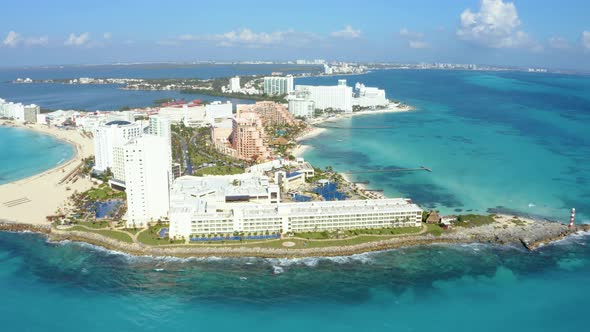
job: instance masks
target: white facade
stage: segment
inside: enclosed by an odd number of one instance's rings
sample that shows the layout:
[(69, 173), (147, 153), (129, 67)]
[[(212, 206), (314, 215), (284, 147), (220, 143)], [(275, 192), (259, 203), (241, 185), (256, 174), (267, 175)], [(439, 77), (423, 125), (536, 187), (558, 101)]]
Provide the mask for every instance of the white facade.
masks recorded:
[(387, 106), (389, 103), (386, 97), (385, 91), (381, 89), (374, 87), (367, 87), (363, 84), (359, 83), (356, 83), (354, 92), (353, 105), (357, 105), (363, 107), (372, 107)]
[(232, 92), (240, 92), (240, 80), (239, 76), (235, 76), (235, 77), (230, 78), (229, 83), (229, 90)]
[(171, 142), (171, 127), (170, 122), (167, 118), (156, 115), (154, 116), (150, 116), (149, 121), (148, 134), (152, 135), (166, 138)]
[(164, 137), (146, 135), (135, 139), (124, 146), (125, 164), (125, 177), (128, 208), (126, 222), (128, 227), (141, 227), (146, 226), (148, 222), (167, 217), (169, 208), (170, 184), (172, 180), (172, 163), (170, 142)]
[(143, 129), (140, 123), (131, 123), (123, 121), (115, 121), (100, 126), (94, 130), (95, 165), (94, 169), (99, 172), (103, 172), (110, 168), (115, 174), (115, 179), (125, 181), (122, 162), (121, 151), (115, 151), (117, 147), (121, 147), (134, 138), (141, 136), (143, 133)]
[(296, 97), (290, 99), (288, 103), (288, 109), (291, 114), (296, 117), (313, 118), (315, 109), (315, 105), (314, 101), (303, 98)]
[(264, 82), (263, 86), (264, 92), (269, 95), (280, 95), (287, 94), (294, 91), (294, 80), (292, 75), (288, 75), (284, 77), (264, 77)]
[(182, 123), (188, 127), (205, 127), (232, 117), (233, 107), (232, 102), (222, 102), (216, 101), (209, 104), (192, 106), (184, 105), (181, 107), (166, 107), (160, 108), (158, 115), (159, 117), (167, 119), (171, 124), (177, 124)]
[(338, 111), (342, 111), (348, 113), (352, 113), (352, 103), (353, 95), (352, 88), (346, 85), (346, 80), (339, 80), (337, 86), (320, 86), (296, 85), (295, 92), (299, 99), (300, 98), (313, 101), (316, 109), (320, 109), (324, 110), (329, 108)]
[[(417, 227), (421, 225), (422, 210), (416, 205), (404, 199), (359, 200), (289, 203), (226, 203), (219, 201), (212, 205), (206, 198), (207, 193), (186, 195), (179, 201), (172, 198), (170, 212), (170, 237), (188, 237), (192, 235), (219, 234), (230, 234), (234, 232), (258, 233), (265, 232), (279, 233), (372, 228), (409, 227)], [(173, 194), (183, 193), (183, 188), (175, 182)], [(191, 190), (185, 190), (188, 194)]]

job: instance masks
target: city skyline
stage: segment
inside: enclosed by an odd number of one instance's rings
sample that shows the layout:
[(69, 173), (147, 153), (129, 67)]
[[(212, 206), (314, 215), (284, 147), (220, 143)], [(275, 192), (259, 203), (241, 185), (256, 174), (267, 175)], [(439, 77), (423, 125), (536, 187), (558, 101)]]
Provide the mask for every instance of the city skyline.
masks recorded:
[(264, 1), (255, 5), (233, 2), (199, 4), (178, 0), (168, 1), (165, 8), (153, 1), (116, 3), (85, 3), (63, 0), (50, 4), (21, 1), (4, 7), (14, 14), (4, 18), (0, 30), (0, 61), (4, 67), (79, 64), (99, 64), (139, 62), (186, 62), (199, 61), (282, 60), (323, 58), (346, 61), (417, 62), (445, 62), (590, 70), (590, 26), (584, 16), (590, 9), (590, 4), (580, 1), (568, 1), (558, 7), (545, 1), (467, 0), (440, 3), (432, 0), (408, 1), (370, 1), (361, 7), (357, 4), (346, 4), (330, 1), (319, 4), (303, 0), (292, 6)]

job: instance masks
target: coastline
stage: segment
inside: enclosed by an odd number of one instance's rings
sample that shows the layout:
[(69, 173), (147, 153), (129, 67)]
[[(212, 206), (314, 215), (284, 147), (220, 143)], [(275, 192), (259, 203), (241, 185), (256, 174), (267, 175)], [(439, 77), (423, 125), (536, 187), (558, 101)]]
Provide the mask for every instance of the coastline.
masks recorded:
[[(405, 247), (439, 244), (473, 244), (477, 243), (516, 246), (521, 246), (530, 251), (551, 243), (565, 239), (569, 236), (586, 232), (590, 232), (590, 224), (578, 225), (573, 229), (569, 229), (567, 225), (554, 222), (525, 220), (520, 217), (521, 224), (511, 224), (511, 216), (499, 216), (498, 224), (491, 224), (469, 228), (457, 227), (456, 231), (446, 232), (439, 236), (435, 236), (431, 234), (417, 235), (408, 235), (358, 244), (324, 247), (291, 249), (283, 248), (256, 247), (241, 245), (187, 245), (181, 246), (175, 245), (149, 246), (139, 243), (126, 243), (95, 233), (76, 231), (59, 230), (48, 225), (37, 225), (0, 222), (0, 231), (25, 232), (33, 232), (46, 235), (50, 241), (76, 241), (135, 256), (192, 258), (209, 257), (227, 257), (294, 258), (347, 256), (370, 252), (382, 251)], [(291, 238), (272, 241), (293, 240)]]
[[(73, 156), (68, 160), (52, 168), (37, 174), (8, 183), (0, 185), (0, 215), (2, 219), (25, 224), (47, 224), (46, 216), (54, 214), (66, 201), (69, 196), (75, 191), (86, 191), (92, 186), (91, 180), (79, 177), (76, 181), (63, 181), (64, 177), (77, 169), (84, 158), (94, 155), (92, 139), (81, 135), (77, 130), (63, 130), (38, 124), (23, 125), (0, 119), (0, 126), (7, 126), (24, 129), (51, 136), (74, 147), (75, 151)], [(4, 203), (22, 199), (24, 203), (13, 205)]]
[[(317, 126), (317, 125), (328, 122), (332, 122), (347, 118), (350, 118), (358, 116), (378, 114), (393, 113), (398, 113), (415, 111), (415, 107), (399, 104), (397, 104), (392, 107), (380, 110), (367, 110), (343, 114), (337, 114), (330, 117), (323, 117), (310, 122), (311, 129), (302, 135), (296, 138), (295, 140), (298, 144), (291, 154), (296, 157), (303, 157), (305, 152), (313, 148), (313, 146), (308, 144), (301, 144), (302, 141), (318, 136), (327, 131), (327, 128)], [(350, 182), (348, 178), (344, 178), (349, 182)]]

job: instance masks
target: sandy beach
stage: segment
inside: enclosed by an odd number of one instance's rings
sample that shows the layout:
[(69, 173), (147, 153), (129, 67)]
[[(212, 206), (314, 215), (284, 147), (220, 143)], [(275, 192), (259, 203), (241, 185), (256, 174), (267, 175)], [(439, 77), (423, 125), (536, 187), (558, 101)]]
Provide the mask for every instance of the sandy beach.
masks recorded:
[(0, 121), (0, 125), (10, 126), (34, 131), (53, 136), (74, 146), (76, 151), (72, 159), (42, 173), (6, 184), (0, 185), (0, 220), (29, 224), (47, 224), (46, 216), (53, 215), (62, 206), (66, 199), (76, 190), (80, 192), (88, 189), (93, 185), (89, 179), (81, 178), (68, 183), (60, 183), (66, 176), (81, 164), (82, 159), (94, 155), (93, 140), (84, 136), (78, 130), (63, 130), (38, 124), (26, 126), (5, 121)]

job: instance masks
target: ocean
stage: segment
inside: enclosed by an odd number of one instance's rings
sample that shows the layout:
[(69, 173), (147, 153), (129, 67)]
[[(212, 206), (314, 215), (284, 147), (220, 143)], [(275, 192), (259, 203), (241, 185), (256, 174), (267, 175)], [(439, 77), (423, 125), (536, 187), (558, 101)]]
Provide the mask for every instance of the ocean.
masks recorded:
[(0, 127), (0, 185), (6, 183), (31, 176), (52, 168), (71, 159), (75, 152), (74, 147), (51, 136), (20, 128), (4, 127)]
[(347, 78), (349, 86), (359, 82), (386, 89), (388, 98), (399, 100), (416, 108), (414, 112), (365, 115), (346, 119), (330, 124), (340, 129), (330, 129), (323, 134), (302, 142), (314, 147), (303, 155), (313, 164), (323, 167), (331, 165), (338, 171), (375, 170), (393, 168), (413, 168), (423, 166), (430, 168), (432, 172), (363, 173), (351, 175), (355, 181), (369, 181), (369, 188), (382, 190), (391, 197), (409, 197), (426, 209), (436, 209), (446, 214), (500, 212), (523, 214), (563, 221), (569, 220), (570, 208), (576, 208), (579, 222), (590, 222), (590, 139), (587, 132), (590, 127), (590, 77), (516, 72), (493, 72), (391, 70), (375, 72), (360, 76), (324, 77), (299, 79), (296, 83), (315, 84), (335, 84), (339, 78)]
[(23, 331), (158, 331), (162, 330), (223, 331), (409, 331), (584, 331), (588, 318), (582, 313), (590, 304), (590, 242), (588, 237), (576, 237), (530, 252), (517, 248), (481, 245), (429, 246), (407, 248), (384, 252), (326, 259), (311, 258), (301, 259), (161, 259), (128, 256), (77, 243), (47, 243), (43, 235), (29, 234), (0, 233), (0, 283), (3, 299), (0, 303), (0, 319), (3, 329)]
[[(590, 305), (590, 236), (579, 234), (529, 253), (520, 247), (475, 244), (419, 246), (347, 257), (292, 259), (178, 259), (129, 256), (74, 242), (50, 243), (40, 234), (0, 232), (0, 285), (4, 301), (0, 301), (0, 325), (4, 329), (28, 331), (150, 331), (154, 330), (283, 331), (546, 331), (586, 330), (587, 321), (582, 311)], [(409, 197), (426, 208), (438, 209), (446, 213), (506, 211), (567, 220), (569, 208), (577, 207), (579, 220), (589, 220), (589, 141), (586, 136), (590, 114), (590, 77), (543, 74), (434, 71), (378, 71), (364, 75), (345, 77), (351, 86), (357, 81), (387, 89), (388, 98), (398, 99), (417, 108), (415, 112), (361, 116), (337, 122), (323, 134), (305, 142), (314, 146), (304, 157), (320, 166), (332, 165), (340, 171), (401, 167), (429, 166), (434, 172), (374, 173), (354, 175), (374, 189), (383, 189), (388, 195)], [(296, 83), (334, 83), (339, 77), (297, 79)], [(5, 143), (0, 145), (0, 156), (8, 156)], [(65, 87), (56, 94), (68, 96), (71, 87)], [(69, 99), (71, 107), (84, 98)], [(126, 106), (116, 99), (111, 106)]]

